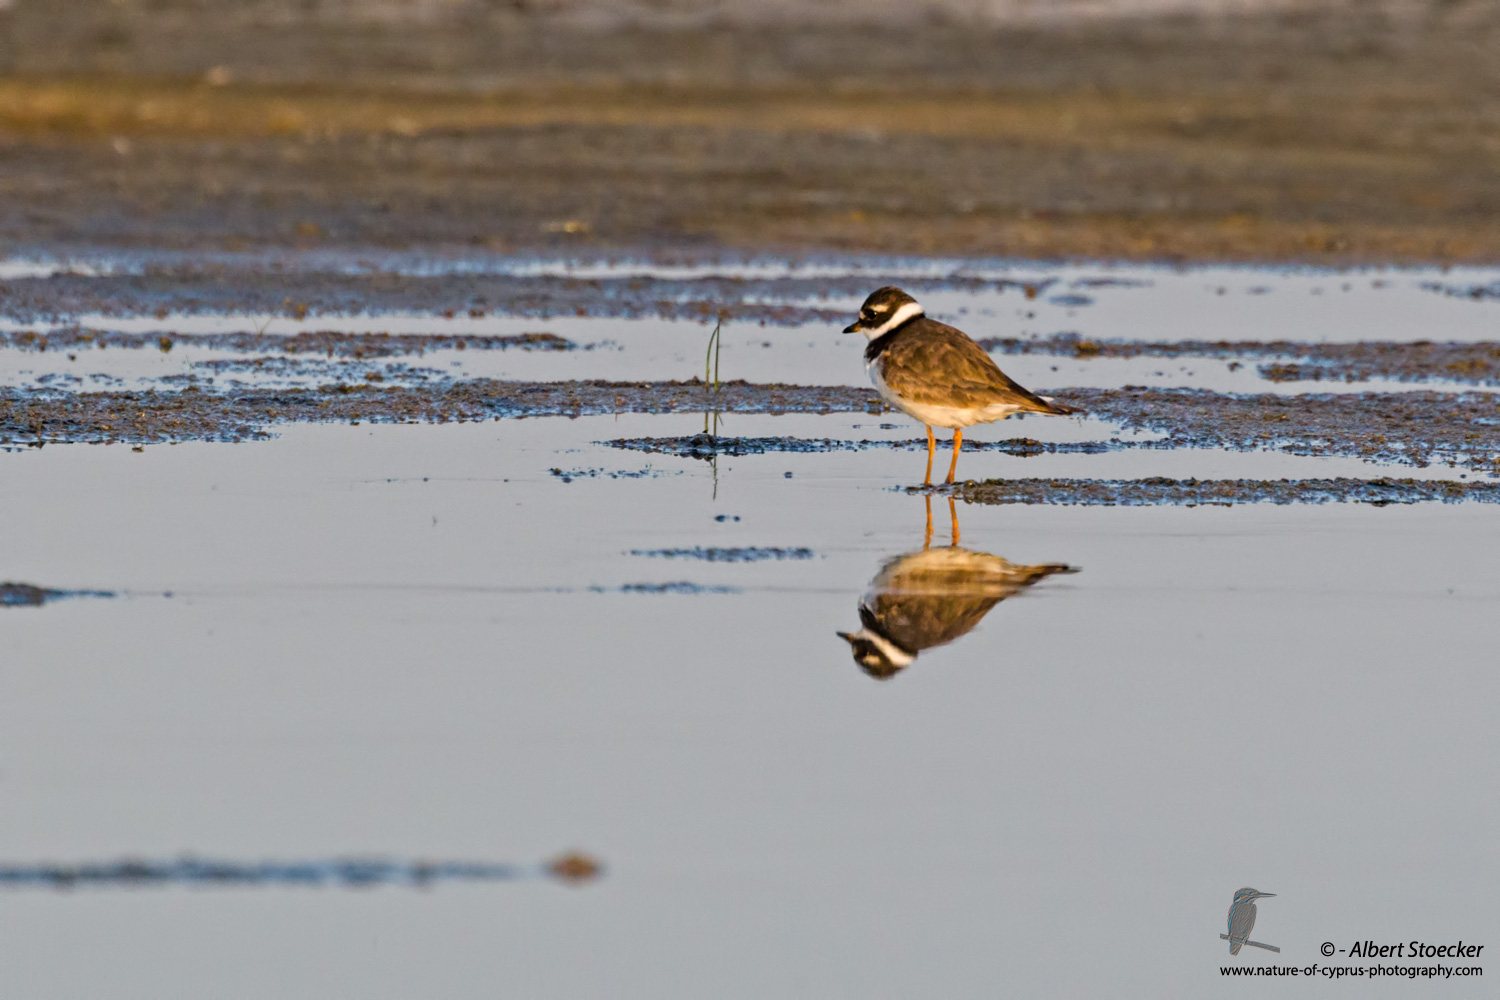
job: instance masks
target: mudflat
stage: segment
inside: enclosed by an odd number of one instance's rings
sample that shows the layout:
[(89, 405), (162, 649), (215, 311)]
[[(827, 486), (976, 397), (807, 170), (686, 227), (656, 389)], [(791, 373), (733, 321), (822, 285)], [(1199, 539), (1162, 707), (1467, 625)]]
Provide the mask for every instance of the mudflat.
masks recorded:
[(1029, 26), (965, 23), (950, 17), (907, 23), (636, 25), (594, 29), (518, 10), (410, 23), (349, 22), (264, 3), (233, 17), (218, 5), (65, 4), (67, 18), (19, 8), (6, 12), (8, 74), (0, 82), (0, 238), (15, 244), (81, 244), (195, 248), (465, 245), (510, 252), (610, 248), (816, 250), (1213, 261), (1490, 262), (1500, 250), (1500, 13), (1486, 5), (1444, 4), (1410, 13), (1266, 14)]

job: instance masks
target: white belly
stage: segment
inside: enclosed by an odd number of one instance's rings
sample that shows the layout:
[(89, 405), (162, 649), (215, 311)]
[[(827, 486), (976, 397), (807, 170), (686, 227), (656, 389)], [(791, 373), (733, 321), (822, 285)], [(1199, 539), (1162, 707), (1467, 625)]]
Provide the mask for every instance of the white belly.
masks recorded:
[(882, 378), (876, 361), (866, 364), (872, 381), (881, 396), (895, 407), (927, 425), (948, 428), (958, 428), (1000, 420), (1020, 411), (1020, 407), (1006, 403), (995, 403), (980, 407), (955, 407), (920, 403), (904, 399), (895, 394)]

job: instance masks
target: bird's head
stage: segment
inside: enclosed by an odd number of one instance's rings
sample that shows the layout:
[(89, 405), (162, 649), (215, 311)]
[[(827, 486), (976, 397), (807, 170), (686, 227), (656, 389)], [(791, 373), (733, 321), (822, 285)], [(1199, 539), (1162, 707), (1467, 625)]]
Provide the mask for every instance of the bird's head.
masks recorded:
[(1260, 898), (1270, 897), (1277, 894), (1264, 893), (1252, 888), (1247, 887), (1239, 890), (1235, 893), (1233, 901), (1235, 904), (1250, 902)]
[(905, 650), (882, 631), (876, 616), (867, 603), (862, 603), (859, 612), (862, 628), (857, 633), (837, 632), (850, 645), (853, 658), (868, 675), (878, 680), (887, 680), (916, 660), (917, 652)]
[(893, 286), (886, 286), (870, 294), (861, 307), (857, 321), (844, 329), (844, 333), (862, 333), (872, 340), (911, 320), (924, 315), (923, 307), (912, 297), (900, 289)]

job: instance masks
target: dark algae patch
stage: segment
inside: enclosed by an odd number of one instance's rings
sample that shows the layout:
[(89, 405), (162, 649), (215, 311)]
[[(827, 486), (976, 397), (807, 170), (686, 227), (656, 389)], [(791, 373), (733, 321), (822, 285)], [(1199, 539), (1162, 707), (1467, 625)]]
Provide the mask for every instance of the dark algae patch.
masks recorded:
[(50, 390), (0, 389), (0, 445), (29, 445), (66, 442), (108, 442), (149, 443), (189, 440), (239, 441), (267, 436), (270, 425), (286, 422), (446, 422), (546, 416), (575, 416), (617, 413), (701, 412), (710, 406), (725, 413), (825, 413), (877, 409), (884, 405), (866, 389), (723, 382), (711, 396), (702, 382), (611, 382), (599, 380), (537, 383), (475, 379), (428, 387), (394, 386), (364, 383), (305, 388), (205, 391), (194, 386), (178, 391), (63, 393)]
[(1297, 455), (1357, 457), (1374, 462), (1422, 467), (1436, 463), (1493, 471), (1500, 468), (1500, 399), (1490, 392), (1419, 392), (1279, 395), (1271, 394), (1226, 394), (1196, 389), (1156, 389), (1128, 386), (1121, 389), (1060, 389), (1068, 401), (1095, 416), (1127, 428), (1154, 431), (1164, 435), (1162, 446), (1280, 451)]
[[(992, 480), (960, 483), (941, 491), (969, 503), (1128, 506), (1173, 505), (1191, 506), (1257, 503), (1292, 504), (1319, 504), (1333, 502), (1354, 502), (1378, 505), (1435, 502), (1451, 503), (1466, 502), (1500, 503), (1500, 482), (1465, 482), (1383, 478), (1375, 479), (1338, 478), (1293, 480), (1200, 480), (1151, 477), (1135, 480), (1041, 479)], [(909, 487), (908, 492), (925, 492), (921, 487)]]
[[(352, 333), (330, 330), (282, 335), (270, 332), (190, 333), (139, 333), (75, 326), (49, 329), (45, 332), (22, 330), (0, 332), (0, 346), (23, 350), (73, 350), (84, 348), (147, 349), (169, 351), (177, 345), (245, 352), (278, 352), (290, 355), (313, 355), (357, 359), (416, 354), (445, 349), (568, 351), (580, 346), (553, 333), (531, 332), (512, 335)], [(170, 329), (165, 320), (162, 329)]]
[(1445, 381), (1490, 386), (1500, 385), (1500, 343), (1462, 344), (1416, 344), (1344, 345), (1373, 348), (1366, 353), (1322, 351), (1309, 355), (1307, 360), (1260, 365), (1258, 371), (1262, 377), (1275, 382), (1308, 381), (1337, 381), (1352, 382), (1376, 379), (1388, 379), (1405, 382)]
[(803, 547), (790, 548), (774, 547), (744, 547), (720, 548), (692, 547), (649, 550), (632, 550), (628, 553), (633, 556), (670, 559), (692, 559), (710, 562), (722, 562), (733, 563), (772, 560), (803, 560), (815, 558), (815, 553), (810, 549)]
[(13, 607), (39, 607), (49, 602), (63, 599), (83, 597), (110, 598), (117, 596), (114, 592), (93, 590), (65, 590), (46, 588), (24, 583), (4, 582), (0, 584), (0, 608)]
[[(68, 442), (141, 444), (188, 440), (238, 441), (267, 436), (272, 425), (287, 422), (441, 422), (622, 413), (724, 412), (760, 414), (882, 412), (885, 404), (864, 388), (725, 382), (712, 394), (700, 380), (664, 382), (528, 382), (475, 379), (414, 387), (367, 382), (307, 388), (155, 391), (68, 392), (51, 389), (0, 389), (0, 445), (23, 446)], [(1421, 467), (1436, 463), (1492, 471), (1500, 467), (1500, 398), (1489, 392), (1420, 392), (1281, 395), (1219, 393), (1205, 390), (1128, 387), (1121, 389), (1048, 389), (1094, 416), (1124, 429), (1156, 432), (1158, 440), (1049, 443), (1026, 438), (966, 443), (964, 447), (1013, 454), (1094, 453), (1128, 447), (1269, 450), (1299, 455), (1353, 457), (1373, 462)], [(889, 442), (783, 438), (721, 438), (706, 434), (671, 438), (618, 439), (611, 446), (697, 458), (777, 452), (852, 450), (870, 447), (917, 448), (920, 439)]]
[(75, 863), (0, 864), (0, 889), (39, 889), (68, 890), (115, 887), (136, 888), (176, 886), (235, 888), (368, 888), (396, 885), (424, 888), (443, 882), (481, 882), (514, 881), (548, 877), (576, 885), (598, 876), (603, 866), (590, 857), (574, 850), (540, 865), (471, 861), (407, 860), (356, 857), (298, 861), (236, 861), (188, 856), (169, 860), (129, 858), (112, 861)]
[[(399, 363), (387, 363), (378, 367), (366, 361), (345, 360), (337, 361), (281, 356), (217, 359), (192, 363), (194, 371), (207, 372), (212, 376), (230, 376), (247, 375), (262, 378), (298, 379), (313, 378), (378, 382), (386, 380), (419, 381), (443, 377), (444, 373), (436, 369), (414, 367)], [(192, 383), (200, 380), (191, 375), (164, 377), (161, 381), (170, 385), (174, 382)]]
[(1480, 385), (1500, 385), (1500, 342), (1387, 342), (1321, 343), (1290, 341), (1135, 341), (1087, 339), (1069, 332), (1038, 338), (987, 338), (978, 342), (992, 353), (1011, 355), (1035, 354), (1077, 358), (1198, 357), (1230, 361), (1241, 359), (1279, 359), (1259, 366), (1260, 375), (1272, 381), (1329, 380), (1351, 382), (1381, 379), (1409, 382), (1443, 380)]
[(682, 474), (682, 470), (665, 471), (648, 468), (640, 470), (607, 470), (599, 468), (564, 469), (555, 467), (549, 470), (549, 474), (566, 484), (579, 479), (643, 479)]
[[(409, 313), (475, 319), (490, 315), (544, 319), (561, 316), (701, 320), (725, 319), (770, 326), (839, 322), (845, 311), (811, 305), (765, 302), (766, 298), (816, 299), (840, 288), (852, 296), (867, 286), (868, 278), (817, 279), (803, 278), (746, 279), (731, 277), (666, 278), (641, 275), (593, 278), (544, 275), (470, 274), (413, 275), (382, 272), (347, 274), (336, 271), (270, 269), (236, 265), (178, 269), (152, 264), (144, 275), (88, 275), (65, 273), (0, 281), (0, 314), (22, 323), (38, 323), (78, 315), (157, 316), (168, 333), (173, 315), (247, 313), (272, 320), (265, 337), (248, 331), (208, 343), (245, 350), (277, 342), (274, 320), (341, 316)], [(915, 286), (1006, 287), (1010, 281), (929, 278)], [(462, 337), (474, 345), (487, 339), (505, 346), (526, 346), (526, 340), (505, 344), (506, 338)], [(154, 346), (155, 336), (144, 342), (120, 340), (120, 346)], [(305, 334), (315, 343), (329, 334)]]
[[(1128, 430), (1155, 432), (1163, 436), (1155, 440), (1044, 442), (1023, 438), (987, 442), (966, 440), (964, 450), (1000, 452), (1015, 455), (1094, 453), (1130, 448), (1216, 448), (1237, 451), (1269, 450), (1316, 457), (1353, 457), (1380, 463), (1423, 467), (1437, 463), (1491, 471), (1500, 469), (1500, 397), (1488, 392), (1378, 392), (1327, 394), (1228, 394), (1198, 389), (1159, 389), (1127, 386), (1121, 389), (1067, 389), (1047, 390), (1094, 416)], [(870, 448), (925, 449), (925, 439), (886, 441), (784, 438), (732, 438), (701, 435), (673, 437), (620, 439), (604, 442), (615, 447), (698, 458), (785, 452), (853, 451)]]
[(671, 581), (656, 583), (633, 583), (622, 585), (618, 592), (630, 594), (667, 594), (690, 595), (715, 594), (735, 594), (740, 592), (738, 587), (699, 584), (688, 581)]
[[(926, 450), (926, 439), (885, 440), (784, 437), (739, 437), (699, 434), (678, 436), (612, 439), (601, 443), (614, 448), (672, 455), (680, 457), (707, 459), (722, 455), (733, 457), (774, 453), (794, 453), (803, 454), (876, 449)], [(1016, 438), (999, 441), (975, 441), (966, 439), (963, 446), (966, 451), (990, 451), (1020, 456), (1046, 454), (1082, 454), (1101, 453), (1118, 448), (1137, 446), (1135, 442), (1043, 442), (1027, 438)]]
[[(897, 276), (736, 278), (717, 276), (666, 279), (641, 276), (591, 279), (502, 275), (417, 277), (257, 270), (242, 267), (209, 272), (187, 271), (175, 278), (62, 275), (0, 282), (0, 312), (25, 323), (89, 313), (111, 316), (157, 316), (161, 329), (148, 332), (111, 330), (106, 320), (94, 324), (0, 331), (0, 347), (34, 351), (114, 348), (170, 351), (176, 345), (242, 352), (365, 359), (448, 350), (572, 351), (594, 349), (546, 331), (501, 335), (466, 333), (345, 332), (335, 328), (339, 316), (405, 311), (423, 316), (474, 319), (492, 315), (523, 316), (657, 317), (674, 320), (724, 320), (779, 325), (836, 325), (846, 318), (843, 310), (791, 304), (765, 305), (764, 298), (813, 300), (832, 294), (860, 295), (874, 284), (898, 282), (914, 290), (990, 288), (1034, 295), (1055, 279), (1026, 283), (1007, 279)], [(1261, 375), (1275, 381), (1388, 379), (1407, 382), (1442, 380), (1500, 386), (1500, 344), (1451, 342), (1149, 341), (1094, 339), (1067, 332), (1041, 337), (989, 337), (978, 341), (990, 353), (1078, 358), (1197, 358), (1262, 361)], [(173, 328), (182, 316), (208, 312), (254, 313), (256, 329), (211, 333), (179, 333)], [(302, 320), (310, 314), (327, 316), (330, 329), (277, 333), (278, 318)], [(398, 331), (403, 317), (389, 316)]]
[[(1258, 361), (1261, 377), (1277, 382), (1317, 380), (1352, 382), (1380, 379), (1408, 382), (1445, 381), (1478, 385), (1500, 386), (1500, 344), (1426, 341), (1331, 343), (1288, 341), (1140, 341), (1089, 339), (1070, 332), (1035, 338), (991, 337), (978, 341), (989, 352), (1004, 355), (1041, 355), (1074, 358), (1193, 358)], [(160, 331), (130, 332), (83, 325), (0, 331), (0, 347), (26, 351), (73, 351), (92, 348), (171, 350), (174, 346), (286, 355), (290, 358), (326, 357), (358, 360), (423, 354), (440, 350), (494, 350), (559, 351), (592, 350), (602, 345), (577, 343), (547, 331), (502, 335), (474, 333), (358, 333), (329, 329), (283, 334), (275, 332), (276, 316), (302, 317), (309, 306), (304, 302), (273, 307), (260, 318), (265, 329), (214, 333), (184, 333), (173, 330), (173, 316), (193, 311), (198, 299), (178, 296), (154, 311), (163, 318)], [(797, 306), (776, 306), (773, 314), (740, 299), (751, 296), (812, 295), (808, 280), (787, 278), (737, 281), (723, 277), (672, 281), (673, 289), (705, 283), (688, 301), (610, 294), (608, 288), (558, 304), (546, 295), (515, 294), (501, 311), (508, 315), (660, 316), (669, 319), (708, 319), (722, 314), (725, 319), (804, 325), (834, 324), (845, 319), (843, 311)], [(81, 303), (68, 296), (55, 303), (38, 294), (19, 299), (0, 282), (0, 308), (31, 322), (43, 314), (76, 314)], [(1006, 287), (1019, 282), (959, 278), (919, 279), (899, 279), (910, 288), (980, 285)], [(128, 299), (90, 301), (91, 310), (133, 316), (150, 303)], [(852, 294), (886, 278), (826, 279), (817, 294), (828, 294), (830, 284)], [(426, 315), (482, 317), (491, 313), (493, 306), (429, 309)], [(327, 309), (349, 314), (378, 310), (339, 299)], [(609, 279), (591, 284), (626, 285), (649, 279)], [(226, 303), (231, 308), (250, 308), (250, 303)], [(391, 316), (391, 326), (400, 328), (401, 316)]]
[(1428, 283), (1424, 285), (1427, 290), (1450, 296), (1478, 301), (1489, 300), (1500, 300), (1500, 280), (1486, 284), (1457, 285), (1438, 283)]

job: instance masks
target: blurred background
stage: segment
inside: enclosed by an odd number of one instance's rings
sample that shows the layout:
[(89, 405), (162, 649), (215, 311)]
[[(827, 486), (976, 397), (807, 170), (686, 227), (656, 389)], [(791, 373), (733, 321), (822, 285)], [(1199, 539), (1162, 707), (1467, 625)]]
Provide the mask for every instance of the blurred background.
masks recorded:
[(1187, 259), (1494, 260), (1500, 247), (1500, 5), (1490, 0), (930, 0), (365, 0), (0, 0), (0, 238), (9, 243), (199, 245), (476, 245), (494, 248), (703, 246)]

